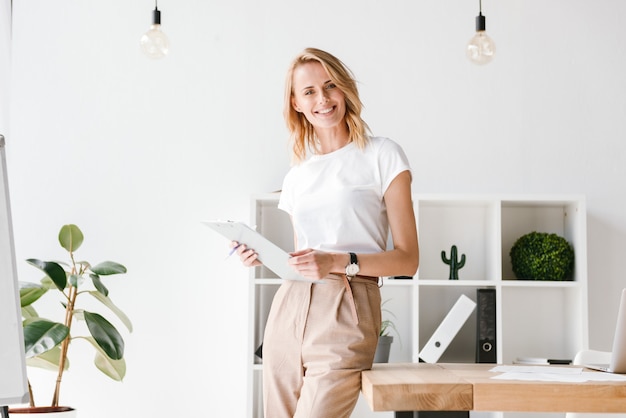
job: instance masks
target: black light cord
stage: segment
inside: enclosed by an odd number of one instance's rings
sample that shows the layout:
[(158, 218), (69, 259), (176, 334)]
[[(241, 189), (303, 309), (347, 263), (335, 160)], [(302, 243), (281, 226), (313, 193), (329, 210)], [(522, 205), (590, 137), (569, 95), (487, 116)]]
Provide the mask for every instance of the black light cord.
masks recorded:
[(476, 23), (475, 21), (476, 27), (476, 31), (485, 31), (486, 27), (486, 20), (484, 16), (482, 14), (482, 0), (479, 0), (479, 14), (476, 18)]
[(161, 13), (158, 9), (158, 2), (159, 1), (155, 0), (155, 8), (153, 12), (153, 24), (161, 24)]

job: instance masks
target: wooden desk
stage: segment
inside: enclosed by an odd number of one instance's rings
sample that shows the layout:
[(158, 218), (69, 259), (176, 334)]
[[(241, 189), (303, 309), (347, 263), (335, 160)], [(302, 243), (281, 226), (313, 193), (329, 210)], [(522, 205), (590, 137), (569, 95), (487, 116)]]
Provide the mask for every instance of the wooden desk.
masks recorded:
[(508, 411), (533, 412), (626, 412), (626, 382), (612, 382), (592, 381), (581, 383), (505, 380), (495, 380), (490, 378), (497, 374), (489, 371), (495, 364), (436, 364), (414, 363), (390, 363), (386, 364), (375, 364), (372, 370), (362, 372), (362, 391), (372, 411)]

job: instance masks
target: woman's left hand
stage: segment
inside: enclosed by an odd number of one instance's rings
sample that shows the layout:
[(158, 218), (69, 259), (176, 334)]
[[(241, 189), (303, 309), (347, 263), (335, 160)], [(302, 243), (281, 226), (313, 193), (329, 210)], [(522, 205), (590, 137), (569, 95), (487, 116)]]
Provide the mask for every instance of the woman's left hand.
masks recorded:
[(289, 260), (289, 264), (301, 275), (306, 278), (316, 280), (322, 279), (328, 276), (332, 271), (334, 260), (333, 254), (317, 250), (309, 249), (305, 249), (289, 254), (292, 256)]

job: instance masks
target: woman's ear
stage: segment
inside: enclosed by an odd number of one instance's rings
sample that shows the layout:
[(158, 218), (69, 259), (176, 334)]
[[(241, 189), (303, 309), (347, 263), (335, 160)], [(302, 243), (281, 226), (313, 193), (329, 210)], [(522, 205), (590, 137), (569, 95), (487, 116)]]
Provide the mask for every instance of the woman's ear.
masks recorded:
[(295, 111), (296, 110), (297, 112), (301, 112), (301, 111), (300, 107), (296, 104), (295, 98), (292, 97), (291, 100), (291, 104)]

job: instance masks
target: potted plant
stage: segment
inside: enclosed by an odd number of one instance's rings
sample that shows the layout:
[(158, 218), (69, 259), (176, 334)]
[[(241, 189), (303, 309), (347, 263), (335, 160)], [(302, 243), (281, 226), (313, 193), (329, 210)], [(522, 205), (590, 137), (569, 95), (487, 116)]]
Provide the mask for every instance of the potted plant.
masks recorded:
[[(59, 406), (60, 393), (63, 374), (69, 367), (68, 350), (74, 341), (82, 339), (91, 344), (95, 350), (94, 364), (104, 374), (117, 381), (121, 381), (125, 376), (126, 368), (124, 357), (124, 340), (114, 325), (102, 315), (79, 307), (78, 300), (89, 296), (100, 302), (119, 318), (131, 333), (132, 325), (128, 317), (110, 300), (108, 288), (102, 283), (102, 276), (106, 276), (126, 273), (126, 268), (118, 263), (108, 260), (93, 266), (88, 261), (76, 261), (75, 252), (83, 242), (83, 234), (76, 225), (71, 224), (62, 226), (58, 236), (59, 243), (69, 254), (69, 263), (28, 259), (28, 263), (42, 271), (45, 275), (40, 283), (32, 283), (20, 282), (20, 295), (23, 324), (26, 362), (28, 366), (39, 367), (56, 371), (56, 383), (53, 397), (48, 407), (36, 407), (31, 385), (29, 380), (30, 408), (14, 408), (10, 410), (10, 415), (24, 413), (59, 413), (66, 411), (71, 411), (68, 416), (76, 416), (72, 408)], [(60, 297), (60, 305), (63, 311), (62, 321), (58, 322), (40, 317), (33, 304), (38, 301), (47, 293), (54, 290)], [(85, 322), (84, 335), (75, 335), (75, 326), (77, 322)]]
[[(376, 352), (375, 351), (374, 363), (387, 363), (389, 359), (390, 347), (393, 341), (393, 336), (389, 334), (392, 329), (395, 333), (399, 335), (394, 322), (389, 318), (382, 320)], [(383, 306), (390, 300), (385, 300), (381, 306), (382, 314), (386, 313), (395, 318), (395, 315)]]
[(518, 238), (510, 250), (512, 269), (516, 277), (521, 280), (544, 280), (565, 281), (573, 279), (575, 253), (570, 243), (564, 238), (554, 233), (538, 232), (534, 231)]

